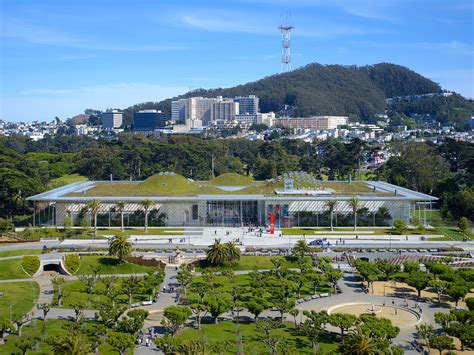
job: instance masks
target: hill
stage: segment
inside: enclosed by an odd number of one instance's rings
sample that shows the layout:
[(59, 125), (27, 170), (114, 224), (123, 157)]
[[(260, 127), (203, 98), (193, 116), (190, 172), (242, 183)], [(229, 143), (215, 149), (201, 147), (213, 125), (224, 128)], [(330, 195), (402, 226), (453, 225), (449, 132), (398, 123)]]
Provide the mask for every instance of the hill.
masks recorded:
[(130, 107), (125, 110), (125, 121), (130, 122), (134, 111), (145, 109), (158, 109), (170, 116), (171, 100), (195, 96), (214, 97), (220, 95), (226, 97), (254, 94), (260, 97), (260, 107), (262, 112), (274, 111), (279, 113), (287, 104), (291, 109), (291, 115), (296, 116), (325, 115), (347, 115), (354, 118), (360, 118), (365, 121), (373, 121), (375, 113), (383, 113), (387, 106), (385, 100), (389, 97), (441, 92), (442, 88), (436, 83), (405, 67), (388, 63), (382, 63), (363, 67), (335, 65), (323, 65), (314, 63), (287, 73), (277, 74), (249, 83), (229, 88), (199, 89), (177, 97), (158, 102), (141, 103)]

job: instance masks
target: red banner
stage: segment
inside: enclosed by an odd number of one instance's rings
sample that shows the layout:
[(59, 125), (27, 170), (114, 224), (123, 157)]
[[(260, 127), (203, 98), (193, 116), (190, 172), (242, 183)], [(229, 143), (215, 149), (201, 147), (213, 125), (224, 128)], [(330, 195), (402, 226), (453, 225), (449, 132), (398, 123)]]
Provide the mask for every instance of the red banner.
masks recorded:
[(275, 216), (273, 212), (271, 212), (270, 215), (270, 234), (272, 234), (273, 236), (274, 232)]

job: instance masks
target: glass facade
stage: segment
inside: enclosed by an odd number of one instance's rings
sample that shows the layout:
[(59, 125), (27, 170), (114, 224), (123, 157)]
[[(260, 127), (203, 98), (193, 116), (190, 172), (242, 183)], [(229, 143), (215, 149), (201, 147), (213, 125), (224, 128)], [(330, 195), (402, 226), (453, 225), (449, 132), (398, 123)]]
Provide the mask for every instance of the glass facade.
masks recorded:
[(207, 201), (206, 206), (206, 224), (210, 225), (229, 226), (238, 226), (252, 224), (259, 224), (258, 211), (258, 206), (257, 201)]

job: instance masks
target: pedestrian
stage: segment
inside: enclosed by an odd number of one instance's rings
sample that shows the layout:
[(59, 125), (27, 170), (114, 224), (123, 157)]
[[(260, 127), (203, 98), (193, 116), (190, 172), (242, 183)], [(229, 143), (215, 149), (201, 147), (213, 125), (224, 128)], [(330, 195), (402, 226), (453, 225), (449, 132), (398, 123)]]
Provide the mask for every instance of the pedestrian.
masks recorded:
[(383, 307), (387, 306), (386, 305), (385, 299), (383, 302)]
[(217, 235), (217, 230), (215, 230), (215, 235)]
[(395, 301), (393, 299), (392, 301), (392, 305), (395, 305)]
[(398, 314), (397, 309), (396, 307), (395, 309), (395, 315), (397, 315)]

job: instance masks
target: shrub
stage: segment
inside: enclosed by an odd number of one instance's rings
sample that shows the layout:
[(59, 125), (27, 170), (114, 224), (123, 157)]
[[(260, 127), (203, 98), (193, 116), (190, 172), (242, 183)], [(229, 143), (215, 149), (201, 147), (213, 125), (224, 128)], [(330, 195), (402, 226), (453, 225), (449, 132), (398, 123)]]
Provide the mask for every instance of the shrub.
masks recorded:
[(14, 230), (14, 226), (12, 222), (6, 219), (0, 218), (0, 233), (2, 233), (12, 231)]
[(67, 254), (65, 257), (64, 263), (66, 268), (71, 274), (75, 274), (78, 270), (80, 266), (81, 263), (80, 258), (77, 254)]
[(40, 261), (38, 257), (39, 256), (24, 256), (22, 259), (22, 266), (24, 270), (27, 274), (31, 276), (35, 274), (38, 270), (40, 265)]
[(129, 255), (124, 258), (124, 260), (130, 263), (151, 267), (157, 267), (164, 268), (166, 264), (160, 260), (154, 259), (146, 259), (142, 256), (133, 256)]

